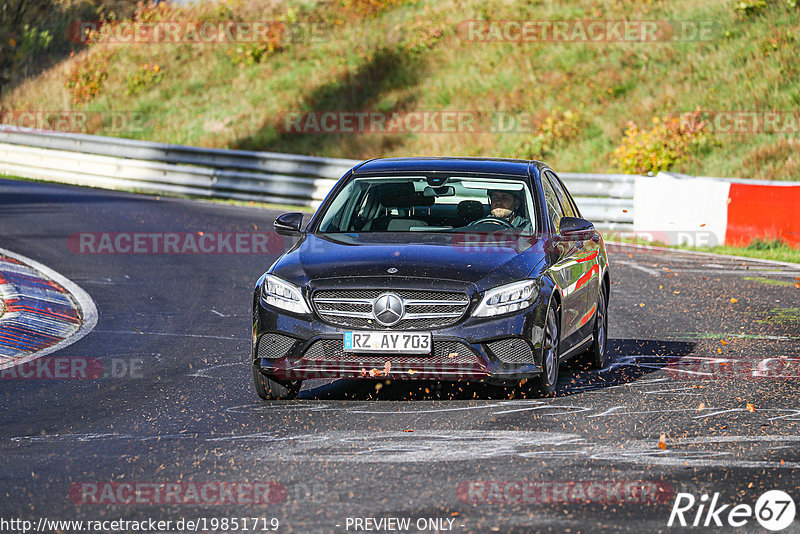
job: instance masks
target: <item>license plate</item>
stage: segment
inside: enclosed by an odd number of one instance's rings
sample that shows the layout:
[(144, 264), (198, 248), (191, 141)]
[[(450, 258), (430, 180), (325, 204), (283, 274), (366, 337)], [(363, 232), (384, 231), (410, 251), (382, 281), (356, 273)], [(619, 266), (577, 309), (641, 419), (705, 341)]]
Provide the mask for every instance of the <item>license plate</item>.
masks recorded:
[(386, 332), (364, 331), (350, 331), (344, 333), (344, 352), (377, 352), (427, 354), (431, 353), (431, 332)]

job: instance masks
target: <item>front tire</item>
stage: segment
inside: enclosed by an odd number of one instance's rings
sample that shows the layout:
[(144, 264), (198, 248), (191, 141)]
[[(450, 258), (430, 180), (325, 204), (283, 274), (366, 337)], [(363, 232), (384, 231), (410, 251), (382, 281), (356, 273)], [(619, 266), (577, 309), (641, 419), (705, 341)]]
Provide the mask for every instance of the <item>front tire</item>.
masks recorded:
[(286, 381), (288, 382), (279, 381), (262, 373), (259, 367), (253, 363), (252, 368), (254, 388), (259, 397), (264, 400), (290, 400), (295, 398), (301, 387), (302, 381)]
[(542, 343), (542, 371), (536, 378), (534, 382), (534, 390), (540, 396), (546, 397), (555, 395), (557, 381), (559, 368), (559, 333), (558, 316), (555, 305), (551, 304), (548, 310), (547, 315), (544, 332), (544, 337)]

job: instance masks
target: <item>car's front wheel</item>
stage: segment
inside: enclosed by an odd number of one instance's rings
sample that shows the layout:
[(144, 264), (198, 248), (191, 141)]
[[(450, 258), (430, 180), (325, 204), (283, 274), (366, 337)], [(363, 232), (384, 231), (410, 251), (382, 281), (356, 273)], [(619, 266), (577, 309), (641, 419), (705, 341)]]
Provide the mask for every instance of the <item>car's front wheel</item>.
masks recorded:
[(299, 391), (302, 385), (301, 381), (279, 381), (262, 373), (259, 367), (253, 363), (252, 369), (255, 391), (260, 398), (266, 400), (290, 400), (295, 398)]
[(534, 381), (534, 390), (541, 396), (553, 396), (555, 393), (559, 367), (559, 329), (557, 309), (555, 304), (551, 304), (548, 310), (544, 331), (544, 336), (542, 344), (542, 373), (538, 375)]

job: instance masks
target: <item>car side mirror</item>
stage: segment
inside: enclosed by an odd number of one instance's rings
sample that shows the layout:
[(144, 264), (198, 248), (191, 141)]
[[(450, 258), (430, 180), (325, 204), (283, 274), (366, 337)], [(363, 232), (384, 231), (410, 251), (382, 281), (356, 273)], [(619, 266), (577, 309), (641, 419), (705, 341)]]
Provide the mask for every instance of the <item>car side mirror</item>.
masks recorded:
[(566, 216), (561, 218), (559, 224), (561, 237), (567, 239), (586, 239), (592, 236), (595, 231), (594, 225), (589, 221), (585, 219), (576, 217), (570, 217)]
[(292, 212), (283, 214), (276, 218), (273, 225), (275, 231), (280, 235), (292, 237), (296, 237), (302, 234), (301, 227), (303, 218), (303, 214), (298, 212)]

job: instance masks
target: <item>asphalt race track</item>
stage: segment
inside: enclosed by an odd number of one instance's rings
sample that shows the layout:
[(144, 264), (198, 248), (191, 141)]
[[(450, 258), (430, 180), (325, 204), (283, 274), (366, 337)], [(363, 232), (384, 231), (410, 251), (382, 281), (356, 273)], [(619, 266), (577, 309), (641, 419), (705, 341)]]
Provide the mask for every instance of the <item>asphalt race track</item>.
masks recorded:
[[(80, 254), (68, 246), (70, 235), (83, 232), (269, 232), (275, 211), (0, 179), (0, 246), (46, 265), (80, 285), (95, 301), (100, 319), (91, 334), (48, 357), (100, 358), (107, 372), (95, 379), (0, 378), (0, 499), (0, 517), (60, 520), (263, 518), (280, 532), (355, 532), (389, 518), (411, 519), (407, 531), (498, 532), (684, 531), (666, 527), (677, 492), (718, 495), (718, 504), (751, 505), (767, 490), (785, 490), (800, 505), (800, 290), (794, 286), (800, 268), (722, 257), (609, 245), (612, 280), (609, 335), (614, 364), (596, 372), (571, 362), (562, 366), (556, 399), (525, 399), (524, 391), (467, 384), (333, 380), (307, 381), (296, 401), (264, 403), (255, 396), (248, 364), (252, 284), (279, 254)], [(217, 489), (233, 483), (261, 494), (256, 505), (246, 498), (188, 498), (185, 489), (208, 484)], [(178, 498), (147, 490), (146, 485), (180, 485)], [(740, 531), (764, 531), (754, 517)], [(698, 510), (697, 504), (684, 516), (690, 524)], [(197, 531), (226, 531), (208, 523)], [(800, 532), (798, 519), (783, 532)], [(124, 484), (140, 487), (140, 500)], [(727, 525), (707, 531), (731, 532)]]

